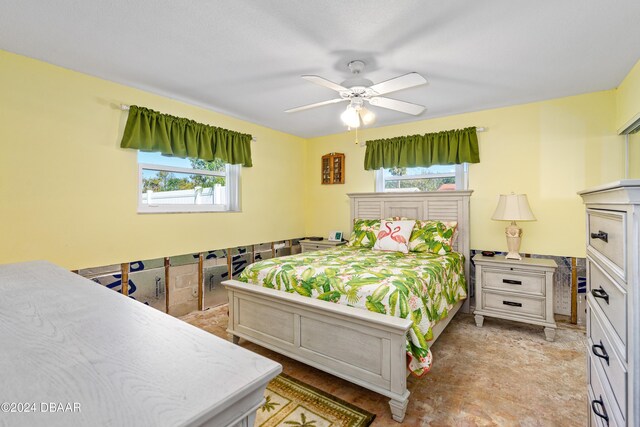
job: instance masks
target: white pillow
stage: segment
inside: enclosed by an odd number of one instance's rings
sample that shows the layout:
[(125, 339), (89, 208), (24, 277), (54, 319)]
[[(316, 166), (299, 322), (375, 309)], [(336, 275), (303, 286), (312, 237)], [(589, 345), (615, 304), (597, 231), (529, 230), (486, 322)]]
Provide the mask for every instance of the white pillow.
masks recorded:
[(405, 253), (409, 253), (409, 242), (413, 228), (415, 224), (416, 220), (403, 220), (397, 221), (381, 220), (380, 229), (373, 250), (390, 251), (395, 251)]

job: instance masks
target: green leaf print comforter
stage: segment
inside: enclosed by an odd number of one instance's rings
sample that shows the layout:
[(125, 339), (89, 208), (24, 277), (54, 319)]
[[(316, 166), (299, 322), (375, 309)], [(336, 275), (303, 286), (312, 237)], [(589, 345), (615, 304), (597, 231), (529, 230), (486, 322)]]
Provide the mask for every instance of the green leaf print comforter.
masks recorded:
[(248, 266), (241, 274), (239, 280), (244, 282), (364, 309), (392, 316), (412, 319), (413, 324), (407, 335), (408, 367), (413, 374), (421, 376), (430, 370), (432, 358), (428, 343), (432, 338), (432, 327), (440, 320), (446, 317), (450, 309), (460, 300), (466, 298), (466, 285), (464, 273), (464, 255), (454, 252), (443, 255), (411, 252), (407, 254), (392, 252), (377, 251), (367, 248), (342, 247), (261, 261)]

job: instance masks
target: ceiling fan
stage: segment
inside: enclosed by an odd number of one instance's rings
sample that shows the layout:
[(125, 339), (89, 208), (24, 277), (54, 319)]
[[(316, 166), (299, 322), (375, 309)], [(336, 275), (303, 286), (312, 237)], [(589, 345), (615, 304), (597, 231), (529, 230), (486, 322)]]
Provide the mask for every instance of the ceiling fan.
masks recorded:
[(424, 106), (381, 96), (393, 92), (425, 84), (427, 80), (418, 73), (413, 72), (375, 84), (370, 80), (359, 76), (365, 66), (364, 61), (354, 60), (347, 65), (353, 76), (340, 84), (335, 83), (316, 75), (303, 75), (302, 78), (313, 83), (329, 88), (338, 92), (341, 97), (329, 100), (290, 109), (284, 112), (290, 113), (345, 101), (349, 101), (347, 108), (341, 116), (342, 121), (351, 128), (355, 128), (372, 123), (375, 119), (375, 115), (364, 107), (365, 101), (371, 105), (414, 115), (419, 115), (425, 110)]

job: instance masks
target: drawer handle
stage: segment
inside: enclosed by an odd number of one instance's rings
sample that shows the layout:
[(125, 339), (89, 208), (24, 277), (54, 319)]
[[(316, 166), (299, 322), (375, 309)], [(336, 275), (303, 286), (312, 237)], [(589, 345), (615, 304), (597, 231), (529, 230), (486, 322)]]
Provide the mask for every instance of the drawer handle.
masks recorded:
[(605, 290), (600, 286), (599, 289), (592, 289), (591, 291), (592, 295), (596, 298), (600, 298), (604, 299), (607, 304), (609, 304), (609, 296)]
[[(596, 356), (600, 358), (605, 359), (605, 360), (608, 366), (609, 364), (609, 358), (608, 353), (607, 353), (601, 340), (600, 339), (600, 344), (596, 344), (592, 345), (592, 353)], [(596, 349), (600, 349), (597, 352)]]
[(522, 281), (517, 280), (503, 279), (503, 283), (517, 285), (522, 285)]
[[(599, 417), (604, 419), (606, 422), (608, 426), (609, 424), (609, 418), (606, 411), (603, 400), (602, 401), (602, 396), (599, 396), (600, 398), (591, 402), (592, 411)], [(599, 409), (597, 409), (598, 405), (602, 410), (602, 412), (601, 413)]]
[(602, 240), (606, 243), (608, 243), (608, 233), (600, 230), (596, 233), (591, 233), (591, 238), (594, 239), (598, 239)]
[(522, 303), (508, 301), (504, 301), (503, 299), (503, 304), (506, 305), (516, 307), (522, 307)]

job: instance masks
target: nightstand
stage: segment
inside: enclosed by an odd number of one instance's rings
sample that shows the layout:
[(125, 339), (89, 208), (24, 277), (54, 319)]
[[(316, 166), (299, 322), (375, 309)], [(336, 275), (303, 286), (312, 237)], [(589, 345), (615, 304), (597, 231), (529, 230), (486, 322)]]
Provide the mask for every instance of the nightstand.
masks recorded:
[(302, 253), (315, 251), (327, 249), (346, 244), (346, 241), (330, 241), (325, 239), (318, 241), (314, 241), (305, 239), (300, 241), (301, 249)]
[(507, 259), (503, 256), (487, 257), (479, 254), (472, 258), (475, 265), (475, 294), (476, 302), (475, 319), (477, 327), (482, 327), (485, 316), (493, 317), (539, 325), (544, 327), (545, 336), (548, 341), (554, 341), (556, 327), (553, 308), (553, 275), (558, 265), (552, 260), (536, 258), (524, 258), (520, 260)]

